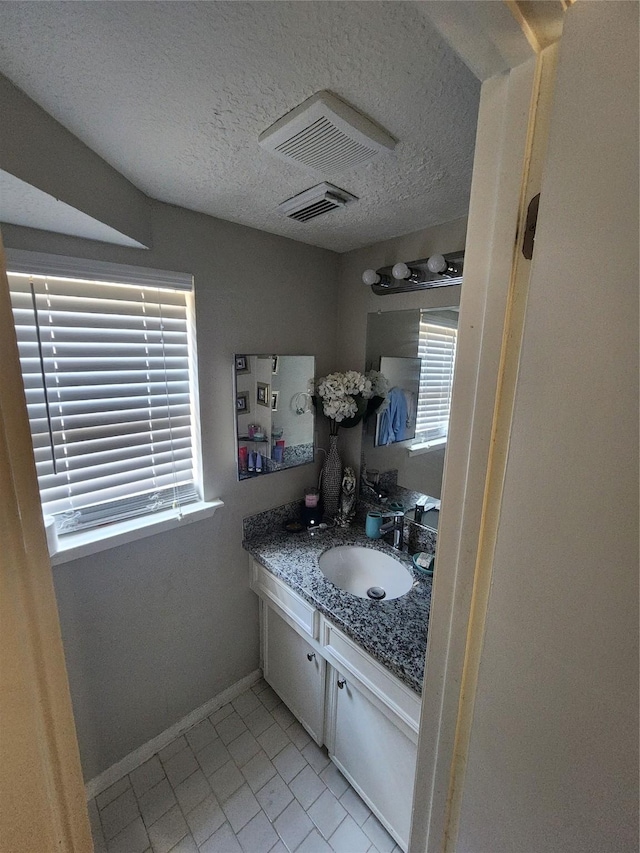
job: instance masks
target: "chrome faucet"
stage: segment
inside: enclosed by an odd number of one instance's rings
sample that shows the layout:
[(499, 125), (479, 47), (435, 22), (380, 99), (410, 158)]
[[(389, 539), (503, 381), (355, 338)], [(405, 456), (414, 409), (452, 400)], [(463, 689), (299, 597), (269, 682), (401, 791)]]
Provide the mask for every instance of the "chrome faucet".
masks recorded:
[(397, 511), (383, 514), (383, 518), (391, 519), (380, 527), (380, 532), (384, 534), (389, 531), (393, 531), (393, 548), (400, 551), (403, 549), (404, 541), (404, 511)]

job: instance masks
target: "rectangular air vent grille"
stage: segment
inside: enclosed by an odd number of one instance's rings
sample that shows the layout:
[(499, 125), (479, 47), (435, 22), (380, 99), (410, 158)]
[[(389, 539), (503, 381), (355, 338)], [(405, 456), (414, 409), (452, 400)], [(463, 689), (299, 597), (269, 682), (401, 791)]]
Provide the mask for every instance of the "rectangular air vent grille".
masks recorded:
[(369, 160), (376, 154), (376, 150), (350, 139), (323, 116), (275, 149), (281, 154), (319, 171), (337, 171)]
[(345, 191), (328, 183), (324, 182), (301, 193), (285, 201), (278, 206), (279, 212), (296, 221), (305, 222), (336, 209), (344, 206), (351, 201), (356, 200), (356, 197)]
[(382, 154), (387, 154), (395, 148), (396, 141), (384, 130), (330, 92), (322, 91), (312, 96), (274, 123), (259, 136), (258, 142), (262, 147), (291, 164), (324, 174), (336, 172), (370, 161)]

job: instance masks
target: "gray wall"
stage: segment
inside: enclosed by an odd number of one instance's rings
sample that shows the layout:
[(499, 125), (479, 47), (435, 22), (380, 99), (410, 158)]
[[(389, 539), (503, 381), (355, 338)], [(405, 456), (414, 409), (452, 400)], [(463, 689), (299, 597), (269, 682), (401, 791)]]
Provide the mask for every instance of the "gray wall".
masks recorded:
[(194, 273), (195, 281), (203, 461), (206, 498), (221, 497), (226, 505), (212, 518), (56, 567), (54, 577), (85, 779), (90, 779), (258, 666), (258, 632), (257, 599), (248, 587), (248, 557), (241, 547), (241, 517), (301, 497), (305, 486), (317, 480), (316, 466), (306, 466), (238, 483), (234, 436), (233, 353), (240, 352), (314, 353), (319, 372), (332, 370), (335, 350), (337, 257), (334, 253), (164, 204), (149, 201), (154, 250), (136, 250), (8, 226), (2, 227), (6, 246)]

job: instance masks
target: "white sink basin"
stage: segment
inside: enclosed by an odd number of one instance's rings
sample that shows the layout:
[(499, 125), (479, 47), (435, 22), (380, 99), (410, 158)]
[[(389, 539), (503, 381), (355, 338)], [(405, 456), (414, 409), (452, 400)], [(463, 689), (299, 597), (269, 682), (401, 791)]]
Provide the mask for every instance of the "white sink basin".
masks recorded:
[(348, 545), (332, 547), (319, 557), (319, 568), (329, 581), (341, 589), (356, 596), (376, 600), (389, 600), (405, 595), (413, 586), (413, 578), (410, 572), (401, 562), (385, 553), (370, 548)]

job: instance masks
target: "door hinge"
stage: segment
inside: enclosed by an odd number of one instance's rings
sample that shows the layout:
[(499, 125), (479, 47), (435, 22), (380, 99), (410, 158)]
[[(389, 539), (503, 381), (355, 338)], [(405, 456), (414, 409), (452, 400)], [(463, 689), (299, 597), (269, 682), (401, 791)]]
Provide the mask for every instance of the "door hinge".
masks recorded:
[(523, 238), (522, 249), (523, 254), (526, 259), (531, 260), (533, 253), (540, 196), (538, 192), (531, 200), (528, 206)]

